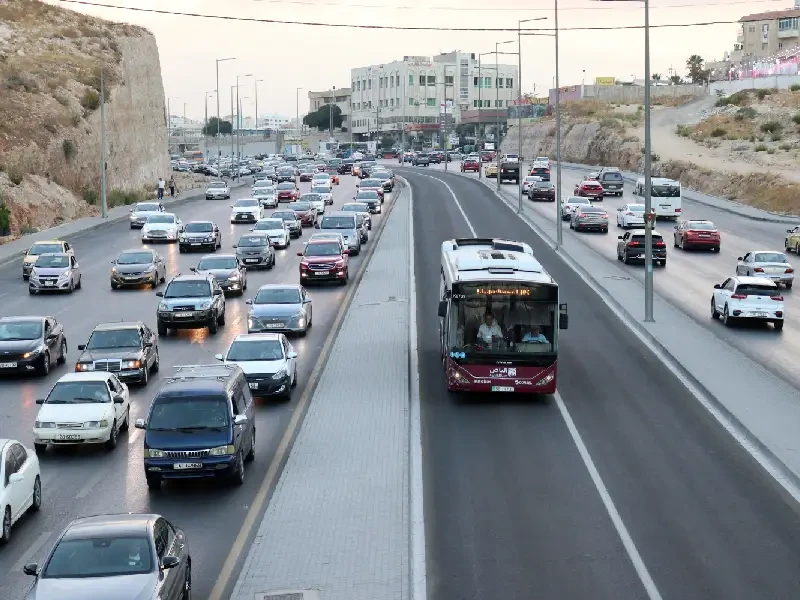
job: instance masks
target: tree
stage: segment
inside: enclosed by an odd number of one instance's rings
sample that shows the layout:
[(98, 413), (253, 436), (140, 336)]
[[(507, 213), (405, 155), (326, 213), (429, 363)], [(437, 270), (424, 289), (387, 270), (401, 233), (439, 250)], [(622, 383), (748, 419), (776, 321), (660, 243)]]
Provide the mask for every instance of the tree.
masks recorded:
[(686, 64), (689, 79), (696, 84), (705, 82), (708, 78), (708, 72), (704, 68), (705, 61), (701, 56), (694, 54), (687, 59)]
[[(212, 136), (217, 136), (217, 117), (210, 117), (206, 126), (204, 126), (202, 130), (203, 135)], [(232, 122), (225, 120), (219, 120), (219, 133), (222, 135), (228, 135), (232, 133)]]
[(662, 75), (659, 73), (655, 73), (653, 74), (652, 75), (652, 80), (658, 82), (662, 79)]
[(683, 83), (681, 76), (677, 75), (673, 75), (670, 77), (670, 81), (672, 85), (679, 85)]
[(343, 122), (342, 111), (337, 105), (326, 104), (315, 111), (306, 115), (303, 119), (303, 123), (309, 127), (315, 127), (320, 131), (329, 130), (331, 117), (333, 128), (340, 128)]

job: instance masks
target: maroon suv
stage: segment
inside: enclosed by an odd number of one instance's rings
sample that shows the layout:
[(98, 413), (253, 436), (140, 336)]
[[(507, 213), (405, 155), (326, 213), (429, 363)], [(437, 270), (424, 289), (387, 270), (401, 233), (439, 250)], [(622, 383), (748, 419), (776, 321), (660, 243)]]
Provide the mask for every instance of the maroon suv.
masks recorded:
[(573, 195), (602, 201), (604, 198), (604, 189), (600, 183), (596, 180), (585, 179), (576, 185)]
[(317, 222), (317, 210), (308, 202), (302, 201), (288, 203), (287, 208), (293, 210), (300, 220), (303, 227), (314, 227)]
[(339, 282), (343, 285), (347, 283), (349, 276), (349, 267), (348, 250), (344, 248), (338, 240), (317, 240), (308, 242), (304, 252), (297, 252), (298, 256), (302, 257), (299, 268), (300, 274), (300, 281), (304, 286), (316, 281), (329, 281), (334, 280)]
[(462, 163), (461, 168), (461, 172), (465, 172), (469, 171), (478, 172), (480, 171), (480, 164), (477, 160), (473, 159), (465, 159)]

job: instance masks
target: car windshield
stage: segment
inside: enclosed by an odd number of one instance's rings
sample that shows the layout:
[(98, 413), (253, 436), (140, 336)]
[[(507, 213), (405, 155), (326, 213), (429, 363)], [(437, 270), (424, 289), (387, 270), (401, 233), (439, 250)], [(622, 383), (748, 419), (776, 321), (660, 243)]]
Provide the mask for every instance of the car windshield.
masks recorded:
[(138, 330), (133, 328), (125, 328), (117, 330), (95, 330), (91, 335), (87, 343), (86, 348), (90, 350), (101, 349), (122, 348), (141, 347), (141, 339)]
[[(267, 188), (271, 186), (271, 182), (265, 179), (259, 179), (255, 182), (254, 187), (259, 188)], [(257, 174), (257, 176), (260, 175), (263, 177), (263, 174)]]
[(619, 181), (623, 179), (621, 173), (617, 172), (607, 172), (602, 174), (602, 178), (605, 180), (612, 180)]
[(736, 287), (736, 294), (752, 296), (769, 296), (778, 295), (777, 285), (757, 284), (747, 283), (749, 284), (741, 284)]
[(171, 224), (175, 223), (175, 216), (166, 214), (160, 214), (156, 215), (152, 215), (147, 219), (147, 224)]
[(304, 168), (302, 169), (301, 170), (301, 174), (304, 175), (313, 175), (314, 171), (308, 168)]
[(318, 194), (314, 193), (310, 193), (308, 194), (304, 194), (301, 196), (301, 200), (305, 202), (311, 203), (312, 202), (320, 202), (322, 201), (322, 197)]
[(98, 537), (77, 539), (71, 538), (62, 539), (55, 548), (41, 576), (46, 579), (56, 579), (63, 578), (74, 579), (98, 577), (114, 577), (149, 573), (155, 570), (150, 541), (144, 536), (123, 536), (121, 537)]
[(544, 173), (549, 172), (549, 168), (545, 166), (536, 166), (532, 168), (535, 173)]
[(754, 257), (754, 262), (761, 263), (789, 263), (786, 255), (779, 253), (757, 253)]
[(350, 204), (345, 204), (342, 208), (343, 211), (350, 212), (368, 212), (368, 206), (363, 203), (348, 203)]
[(378, 200), (379, 198), (377, 191), (370, 191), (366, 190), (358, 193), (355, 199), (362, 200), (360, 199), (373, 200)]
[(695, 221), (690, 221), (688, 224), (688, 228), (694, 230), (707, 230), (711, 231), (716, 230), (716, 228), (713, 223), (709, 222)]
[(651, 197), (680, 197), (680, 186), (676, 185), (653, 185), (651, 188)]
[(301, 212), (310, 211), (311, 207), (310, 203), (306, 202), (296, 202), (288, 204), (292, 210)]
[(236, 201), (235, 206), (238, 207), (255, 207), (259, 206), (259, 201), (252, 199), (241, 199)]
[(297, 217), (293, 211), (290, 212), (286, 211), (281, 212), (273, 212), (271, 216), (275, 218), (279, 218), (285, 221), (296, 221)]
[(238, 244), (239, 247), (255, 247), (268, 246), (270, 243), (268, 237), (262, 234), (263, 235), (257, 235), (243, 236), (239, 239)]
[(535, 176), (526, 176), (525, 179), (525, 181), (530, 182), (540, 181), (540, 178), (539, 178)]
[(599, 187), (600, 185), (596, 180), (590, 179), (588, 179), (583, 181), (581, 185), (589, 187)]
[(229, 408), (223, 396), (182, 395), (173, 397), (169, 396), (158, 398), (154, 401), (147, 425), (148, 429), (157, 430), (194, 430), (226, 428), (229, 424)]
[(45, 400), (45, 404), (76, 404), (99, 403), (111, 403), (111, 398), (107, 385), (105, 381), (62, 381), (56, 383)]
[(223, 182), (215, 181), (216, 182), (212, 182), (209, 184), (209, 188), (214, 188), (218, 189), (225, 188), (226, 186), (227, 185)]
[(136, 205), (134, 212), (156, 212), (160, 211), (160, 205), (155, 203), (141, 203)]
[(254, 230), (282, 230), (284, 227), (284, 223), (282, 219), (274, 218), (262, 220), (256, 223)]
[(313, 177), (313, 180), (318, 182), (321, 181), (326, 181), (330, 179), (332, 179), (326, 174), (318, 174)]
[(28, 254), (33, 255), (38, 255), (52, 253), (61, 253), (63, 249), (61, 244), (47, 243), (37, 243), (32, 246), (28, 252)]
[(310, 257), (335, 256), (341, 256), (341, 251), (340, 247), (337, 243), (331, 242), (325, 242), (319, 243), (309, 243), (306, 247), (305, 256)]
[(285, 287), (271, 287), (269, 288), (263, 288), (259, 290), (254, 300), (254, 304), (300, 304), (300, 293), (297, 288)]
[(206, 298), (212, 295), (210, 286), (207, 281), (180, 280), (170, 282), (164, 294), (164, 298)]
[(292, 176), (294, 172), (295, 171), (291, 168), (282, 168), (278, 171), (280, 175), (288, 176)]
[(355, 229), (354, 217), (342, 216), (329, 216), (323, 218), (321, 227), (327, 229)]
[(154, 260), (152, 252), (128, 252), (118, 255), (117, 264), (122, 265), (145, 264), (151, 264)]
[(316, 194), (329, 194), (330, 192), (330, 188), (325, 186), (315, 186), (311, 188), (311, 192), (312, 192)]
[(374, 178), (381, 180), (391, 179), (390, 178), (391, 176), (389, 172), (383, 171), (374, 171), (372, 174)]
[(31, 321), (13, 321), (0, 322), (0, 341), (36, 340), (42, 338), (42, 322), (39, 320)]
[(599, 207), (588, 206), (584, 206), (579, 209), (581, 214), (605, 214), (606, 212), (605, 210)]
[(209, 233), (213, 231), (213, 224), (208, 222), (191, 222), (186, 225), (185, 231), (189, 233)]
[(293, 183), (289, 182), (283, 182), (278, 185), (278, 189), (281, 190), (293, 190), (295, 189), (295, 185)]
[(380, 179), (365, 179), (360, 185), (360, 187), (365, 188), (378, 187), (382, 187), (383, 183)]
[(40, 255), (35, 262), (35, 267), (50, 268), (65, 268), (69, 266), (70, 260), (68, 256), (63, 254), (58, 255)]
[(282, 342), (276, 340), (261, 340), (255, 341), (249, 340), (247, 341), (234, 341), (231, 345), (226, 356), (226, 360), (231, 361), (272, 361), (284, 359)]
[(229, 270), (237, 268), (237, 260), (233, 257), (212, 257), (208, 258), (204, 258), (198, 263), (197, 270), (201, 271), (216, 270)]
[(645, 209), (645, 205), (641, 204), (632, 204), (627, 206), (628, 211), (633, 212), (644, 212)]
[(541, 189), (549, 189), (554, 187), (554, 184), (547, 182), (546, 182), (539, 181), (535, 182), (535, 187)]

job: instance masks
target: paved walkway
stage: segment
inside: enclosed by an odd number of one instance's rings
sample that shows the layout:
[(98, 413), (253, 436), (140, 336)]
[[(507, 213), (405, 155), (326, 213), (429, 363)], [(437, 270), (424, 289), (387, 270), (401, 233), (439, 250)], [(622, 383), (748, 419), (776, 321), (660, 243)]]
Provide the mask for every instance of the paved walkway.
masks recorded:
[(409, 245), (408, 193), (401, 191), (340, 330), (303, 423), (235, 587), (231, 600), (254, 600), (279, 590), (293, 600), (301, 600), (300, 596), (290, 596), (287, 591), (312, 590), (303, 600), (408, 600), (409, 595), (409, 368), (407, 359), (409, 346), (409, 261), (413, 260)]

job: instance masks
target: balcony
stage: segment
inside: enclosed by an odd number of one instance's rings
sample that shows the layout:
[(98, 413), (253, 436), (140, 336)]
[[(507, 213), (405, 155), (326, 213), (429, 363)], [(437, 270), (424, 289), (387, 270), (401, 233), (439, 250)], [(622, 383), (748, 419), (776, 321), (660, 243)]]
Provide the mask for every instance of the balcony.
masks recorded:
[(792, 38), (800, 36), (800, 28), (793, 28), (791, 29), (777, 30), (777, 35), (778, 39)]

